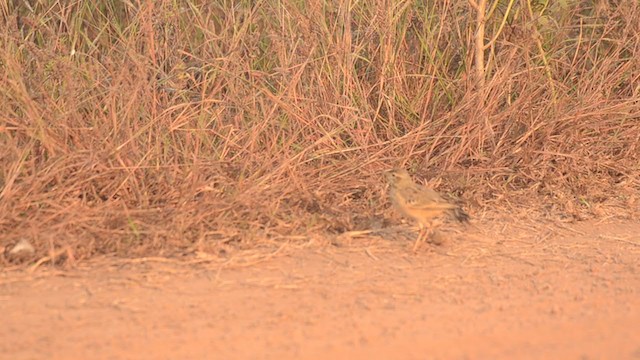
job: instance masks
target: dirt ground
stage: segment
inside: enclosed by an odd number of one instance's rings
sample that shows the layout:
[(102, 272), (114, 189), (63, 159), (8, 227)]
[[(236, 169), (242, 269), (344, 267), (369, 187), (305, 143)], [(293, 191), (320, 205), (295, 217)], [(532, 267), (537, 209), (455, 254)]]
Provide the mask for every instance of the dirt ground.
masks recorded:
[(33, 272), (9, 269), (0, 273), (0, 358), (5, 359), (329, 359), (640, 359), (640, 223), (628, 222), (523, 225), (514, 223), (491, 227), (478, 227), (462, 232), (447, 232), (444, 246), (424, 245), (414, 254), (411, 239), (386, 240), (379, 237), (344, 237), (329, 241), (269, 244), (260, 249), (240, 251), (214, 256), (204, 254), (184, 260), (155, 258), (133, 259), (98, 258), (66, 270), (41, 267)]

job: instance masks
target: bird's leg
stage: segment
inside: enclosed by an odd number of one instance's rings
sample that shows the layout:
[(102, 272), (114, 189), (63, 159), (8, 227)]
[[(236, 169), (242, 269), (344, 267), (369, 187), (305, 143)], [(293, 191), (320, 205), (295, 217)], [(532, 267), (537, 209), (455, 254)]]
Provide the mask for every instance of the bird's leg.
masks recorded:
[(419, 246), (422, 241), (426, 240), (427, 235), (427, 231), (428, 231), (422, 223), (419, 223), (419, 231), (418, 236), (414, 244), (413, 248), (413, 252), (416, 252)]
[(440, 222), (436, 220), (431, 220), (429, 223), (428, 231), (427, 236), (429, 237), (428, 242), (433, 244), (440, 245), (442, 242), (440, 238), (440, 234), (436, 229), (440, 224)]

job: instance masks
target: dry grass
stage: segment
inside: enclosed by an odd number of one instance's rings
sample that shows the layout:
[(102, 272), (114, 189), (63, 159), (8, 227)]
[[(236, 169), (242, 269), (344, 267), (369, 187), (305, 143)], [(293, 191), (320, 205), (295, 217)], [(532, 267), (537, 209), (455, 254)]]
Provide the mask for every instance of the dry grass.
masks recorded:
[(609, 6), (605, 2), (571, 1), (549, 7), (520, 1), (511, 8), (499, 5), (487, 18), (486, 78), (482, 86), (474, 86), (473, 39), (476, 15), (466, 2), (423, 2), (391, 1), (350, 3), (275, 1), (210, 2), (149, 0), (144, 2), (43, 0), (0, 5), (3, 18), (0, 43), (0, 247), (27, 236), (41, 252), (64, 247), (78, 259), (105, 252), (124, 255), (173, 254), (191, 250), (212, 251), (233, 241), (251, 247), (264, 240), (365, 229), (380, 225), (387, 205), (381, 171), (400, 165), (466, 200), (472, 213), (506, 208), (546, 216), (570, 219), (632, 213), (637, 207), (640, 142), (640, 7), (632, 0)]

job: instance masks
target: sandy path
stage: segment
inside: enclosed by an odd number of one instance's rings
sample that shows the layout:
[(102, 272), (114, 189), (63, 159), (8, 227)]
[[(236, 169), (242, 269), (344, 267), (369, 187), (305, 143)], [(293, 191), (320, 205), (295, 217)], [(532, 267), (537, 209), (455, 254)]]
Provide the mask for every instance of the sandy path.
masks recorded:
[(508, 236), (471, 234), (452, 239), (443, 247), (411, 253), (411, 242), (358, 238), (343, 246), (284, 247), (277, 255), (247, 266), (242, 263), (253, 258), (238, 253), (232, 262), (217, 261), (187, 264), (173, 261), (148, 261), (140, 263), (115, 259), (96, 260), (69, 271), (39, 269), (34, 275), (16, 271), (0, 273), (0, 309), (3, 321), (0, 330), (0, 357), (4, 359), (62, 359), (81, 358), (104, 359), (355, 359), (511, 359), (515, 358), (610, 359), (640, 359), (640, 223), (582, 224), (573, 231), (549, 231), (542, 227), (521, 230)]

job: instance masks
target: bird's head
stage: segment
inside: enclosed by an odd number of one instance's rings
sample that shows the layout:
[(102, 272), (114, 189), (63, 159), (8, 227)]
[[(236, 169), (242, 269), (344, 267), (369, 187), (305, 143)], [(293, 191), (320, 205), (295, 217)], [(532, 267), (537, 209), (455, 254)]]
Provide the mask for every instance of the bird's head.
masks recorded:
[(411, 178), (409, 174), (405, 169), (400, 168), (397, 168), (390, 170), (385, 173), (387, 180), (391, 183), (411, 182)]

